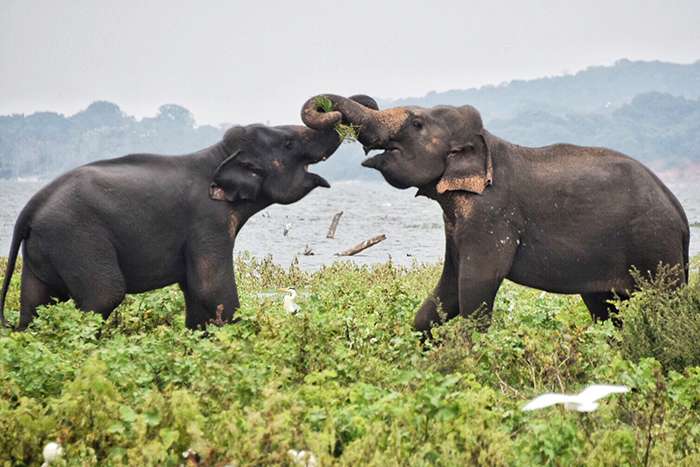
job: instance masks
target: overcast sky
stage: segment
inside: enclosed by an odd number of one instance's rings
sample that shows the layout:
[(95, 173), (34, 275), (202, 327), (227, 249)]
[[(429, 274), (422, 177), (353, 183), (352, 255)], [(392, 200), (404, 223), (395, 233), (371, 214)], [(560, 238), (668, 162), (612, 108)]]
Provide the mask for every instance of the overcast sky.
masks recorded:
[(487, 1), (386, 1), (375, 0), (327, 1), (188, 1), (166, 0), (136, 1), (64, 1), (0, 0), (0, 114), (52, 110), (72, 114), (95, 100), (112, 100), (126, 112), (138, 116), (153, 116), (161, 103), (178, 103), (191, 110), (199, 123), (299, 122), (299, 108), (307, 97), (324, 91), (347, 95), (360, 92), (388, 98), (422, 95), (428, 92), (492, 84), (518, 78), (530, 78), (574, 72), (591, 65), (611, 64), (618, 58), (658, 60), (689, 63), (700, 59), (700, 0)]

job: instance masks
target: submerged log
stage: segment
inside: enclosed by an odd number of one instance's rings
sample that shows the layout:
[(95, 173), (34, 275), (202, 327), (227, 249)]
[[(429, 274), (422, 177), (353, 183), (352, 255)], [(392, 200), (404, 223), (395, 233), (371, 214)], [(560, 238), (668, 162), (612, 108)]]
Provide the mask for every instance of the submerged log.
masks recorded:
[(343, 211), (339, 211), (341, 212), (336, 213), (333, 218), (328, 230), (327, 237), (329, 239), (334, 239), (335, 233), (340, 219), (343, 214)]
[(351, 256), (356, 254), (368, 248), (377, 244), (386, 239), (386, 235), (382, 234), (364, 241), (356, 245), (351, 248), (336, 254), (336, 256)]

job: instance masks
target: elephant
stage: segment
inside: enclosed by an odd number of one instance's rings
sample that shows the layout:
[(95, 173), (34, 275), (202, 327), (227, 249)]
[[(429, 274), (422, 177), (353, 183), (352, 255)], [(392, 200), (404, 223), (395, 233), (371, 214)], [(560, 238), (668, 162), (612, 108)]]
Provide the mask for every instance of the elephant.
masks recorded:
[(39, 306), (72, 298), (80, 309), (98, 312), (106, 319), (127, 293), (139, 293), (177, 283), (184, 293), (186, 308), (186, 327), (199, 330), (215, 317), (217, 307), (223, 321), (230, 322), (239, 304), (233, 269), (233, 248), (237, 234), (251, 216), (274, 203), (289, 204), (298, 201), (317, 187), (330, 187), (324, 178), (308, 171), (308, 166), (327, 159), (342, 143), (335, 129), (314, 130), (302, 125), (272, 126), (254, 125), (230, 127), (219, 142), (197, 152), (179, 156), (137, 154), (89, 163), (60, 176), (34, 195), (21, 212), (15, 226), (0, 301), (0, 321), (7, 326), (3, 311), (8, 288), (21, 243), (24, 260), (21, 279), (19, 331), (25, 329), (33, 319)]
[(616, 308), (608, 302), (615, 296), (626, 299), (636, 286), (630, 268), (655, 272), (660, 263), (676, 267), (678, 287), (688, 280), (689, 222), (677, 198), (649, 169), (636, 160), (612, 149), (561, 144), (534, 148), (513, 144), (486, 131), (479, 111), (471, 106), (400, 107), (383, 110), (365, 106), (337, 95), (323, 95), (333, 103), (330, 112), (318, 107), (319, 96), (309, 99), (302, 108), (302, 121), (311, 128), (321, 130), (342, 121), (359, 127), (359, 139), (367, 154), (376, 148), (384, 152), (365, 159), (361, 165), (378, 170), (389, 184), (400, 189), (418, 187), (417, 194), (433, 199), (442, 207), (445, 233), (445, 254), (441, 278), (431, 295), (423, 302), (415, 317), (414, 328), (426, 335), (433, 326), (458, 315), (467, 316), (480, 309), (484, 328), (490, 324), (495, 295), (504, 279), (549, 292), (581, 295), (594, 321), (612, 318), (617, 325)]

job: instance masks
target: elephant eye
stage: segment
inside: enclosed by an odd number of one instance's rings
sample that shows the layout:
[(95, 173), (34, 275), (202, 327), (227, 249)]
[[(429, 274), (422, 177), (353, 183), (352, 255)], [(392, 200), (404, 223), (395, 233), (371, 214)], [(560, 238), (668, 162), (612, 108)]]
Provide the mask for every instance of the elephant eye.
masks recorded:
[(262, 172), (261, 168), (254, 164), (246, 161), (242, 161), (240, 164), (241, 167), (251, 172), (252, 172), (252, 174), (256, 176), (261, 176)]
[(293, 141), (291, 140), (286, 140), (284, 144), (285, 149), (287, 149), (289, 150), (293, 148)]
[(423, 123), (419, 120), (413, 120), (412, 123), (413, 127), (420, 130), (421, 129), (423, 128)]

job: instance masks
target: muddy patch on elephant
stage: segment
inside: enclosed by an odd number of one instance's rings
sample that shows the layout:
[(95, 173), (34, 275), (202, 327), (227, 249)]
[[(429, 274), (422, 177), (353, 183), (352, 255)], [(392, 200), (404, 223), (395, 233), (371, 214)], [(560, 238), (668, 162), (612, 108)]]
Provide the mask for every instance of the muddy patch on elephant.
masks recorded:
[(392, 109), (384, 110), (375, 114), (378, 126), (388, 133), (386, 134), (392, 135), (396, 134), (404, 124), (408, 116), (408, 111), (401, 108), (396, 108)]
[(436, 187), (439, 194), (442, 194), (448, 191), (468, 191), (476, 193), (482, 193), (489, 184), (489, 180), (480, 176), (469, 176), (471, 177), (444, 178), (439, 181)]
[(446, 229), (454, 230), (457, 220), (469, 218), (472, 213), (474, 206), (474, 200), (472, 195), (461, 193), (449, 193), (445, 201), (441, 203), (443, 210), (443, 217)]

